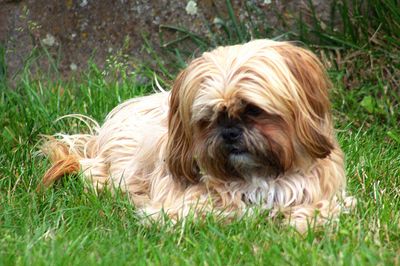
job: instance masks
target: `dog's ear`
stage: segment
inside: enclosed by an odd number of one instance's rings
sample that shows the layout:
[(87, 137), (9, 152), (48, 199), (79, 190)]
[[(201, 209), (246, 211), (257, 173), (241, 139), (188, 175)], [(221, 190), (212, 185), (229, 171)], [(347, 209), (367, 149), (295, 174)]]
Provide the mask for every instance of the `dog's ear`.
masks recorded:
[(295, 129), (300, 141), (309, 154), (316, 158), (324, 158), (329, 155), (333, 147), (333, 143), (331, 142), (332, 134), (329, 129), (331, 128), (330, 104), (328, 91), (331, 86), (329, 79), (322, 64), (316, 56), (311, 52), (299, 47), (290, 45), (287, 47), (283, 48), (282, 55), (285, 59), (288, 67), (296, 81), (296, 85), (299, 87), (297, 91), (300, 101), (297, 103), (299, 108), (295, 108), (294, 116), (295, 122)]
[(187, 70), (183, 70), (177, 77), (173, 86), (170, 97), (170, 107), (168, 119), (168, 128), (167, 161), (168, 168), (174, 179), (184, 185), (196, 183), (199, 181), (197, 167), (193, 153), (193, 139), (187, 127), (190, 122), (185, 120), (189, 120), (189, 117), (185, 117), (183, 114), (185, 108), (191, 104), (187, 102), (183, 102), (183, 98), (182, 86), (187, 74)]

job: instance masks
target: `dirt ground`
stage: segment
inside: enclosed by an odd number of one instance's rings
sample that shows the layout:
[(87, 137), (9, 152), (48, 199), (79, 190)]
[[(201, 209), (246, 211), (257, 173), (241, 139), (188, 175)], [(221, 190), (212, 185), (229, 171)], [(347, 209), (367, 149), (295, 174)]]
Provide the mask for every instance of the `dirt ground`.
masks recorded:
[[(9, 76), (13, 76), (25, 63), (34, 48), (41, 47), (46, 49), (55, 61), (56, 68), (64, 77), (86, 68), (88, 60), (92, 59), (98, 66), (103, 66), (107, 57), (121, 50), (139, 62), (148, 59), (148, 54), (143, 47), (145, 38), (156, 52), (162, 56), (160, 44), (160, 25), (169, 25), (180, 26), (200, 34), (207, 34), (207, 25), (213, 25), (216, 18), (228, 18), (228, 13), (225, 1), (205, 0), (197, 0), (195, 8), (188, 6), (188, 0), (183, 1), (175, 0), (118, 0), (113, 1), (77, 0), (62, 0), (58, 1), (36, 0), (0, 0), (0, 45), (6, 48), (6, 63)], [(276, 14), (276, 9), (287, 17), (283, 19), (293, 20), (293, 15), (303, 3), (303, 1), (288, 0), (278, 1), (252, 0), (251, 2), (271, 18), (269, 23), (274, 27), (280, 27)], [(238, 18), (242, 18), (247, 15), (244, 7), (245, 1), (231, 1), (235, 13)], [(326, 10), (327, 1), (316, 1), (319, 10)], [(174, 32), (164, 32), (163, 37), (173, 39)], [(48, 65), (49, 61), (43, 60), (39, 64)]]

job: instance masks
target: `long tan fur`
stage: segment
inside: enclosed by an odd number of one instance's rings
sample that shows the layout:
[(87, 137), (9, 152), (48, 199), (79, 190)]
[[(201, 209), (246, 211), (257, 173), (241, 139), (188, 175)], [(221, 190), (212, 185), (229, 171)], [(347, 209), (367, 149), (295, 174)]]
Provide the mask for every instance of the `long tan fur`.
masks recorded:
[[(173, 219), (182, 219), (191, 211), (200, 216), (206, 212), (220, 211), (228, 216), (241, 214), (254, 205), (271, 210), (272, 214), (282, 212), (288, 221), (303, 232), (311, 222), (322, 224), (327, 220), (336, 217), (343, 209), (354, 204), (353, 198), (345, 196), (346, 181), (343, 154), (334, 135), (328, 96), (330, 83), (320, 62), (312, 53), (289, 43), (266, 40), (256, 40), (243, 45), (220, 47), (197, 58), (178, 76), (171, 93), (165, 92), (130, 100), (116, 107), (108, 116), (103, 126), (90, 135), (58, 135), (57, 141), (51, 140), (44, 145), (44, 152), (50, 155), (53, 166), (46, 172), (42, 185), (47, 186), (65, 174), (82, 171), (86, 179), (99, 189), (105, 186), (112, 188), (119, 187), (129, 195), (132, 201), (143, 214), (156, 217), (163, 211)], [(238, 165), (233, 164), (234, 171), (226, 168), (227, 159), (223, 152), (218, 131), (222, 115), (229, 121), (239, 121), (246, 120), (245, 141), (253, 155), (237, 161)], [(256, 106), (262, 114), (254, 118), (244, 118), (247, 106)], [(264, 166), (256, 154), (268, 160)], [(253, 162), (257, 167), (251, 169)]]

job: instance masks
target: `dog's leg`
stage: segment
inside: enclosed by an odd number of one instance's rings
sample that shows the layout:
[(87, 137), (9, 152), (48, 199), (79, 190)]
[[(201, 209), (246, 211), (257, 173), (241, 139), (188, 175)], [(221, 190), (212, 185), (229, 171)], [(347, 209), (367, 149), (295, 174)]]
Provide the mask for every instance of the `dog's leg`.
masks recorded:
[(355, 198), (351, 197), (343, 197), (341, 200), (335, 197), (331, 200), (323, 200), (319, 201), (314, 204), (310, 205), (300, 205), (286, 208), (279, 211), (285, 215), (285, 221), (289, 224), (295, 227), (300, 233), (304, 233), (310, 228), (316, 228), (320, 227), (329, 222), (334, 222), (338, 220), (340, 213), (347, 212), (354, 208), (356, 204)]

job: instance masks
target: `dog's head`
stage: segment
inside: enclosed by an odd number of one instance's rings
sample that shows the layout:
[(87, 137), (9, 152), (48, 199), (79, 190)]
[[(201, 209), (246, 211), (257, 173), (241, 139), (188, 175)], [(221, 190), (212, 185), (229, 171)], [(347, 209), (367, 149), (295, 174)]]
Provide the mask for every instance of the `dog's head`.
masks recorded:
[(328, 88), (330, 84), (323, 67), (315, 55), (308, 51), (286, 42), (278, 42), (267, 40), (257, 40), (245, 44), (218, 48), (192, 61), (187, 68), (179, 74), (172, 89), (170, 101), (168, 154), (167, 161), (170, 172), (178, 180), (185, 183), (197, 183), (202, 176), (221, 180), (244, 179), (254, 176), (267, 178), (277, 176), (286, 172), (305, 168), (314, 160), (328, 156), (334, 147), (329, 109)]

